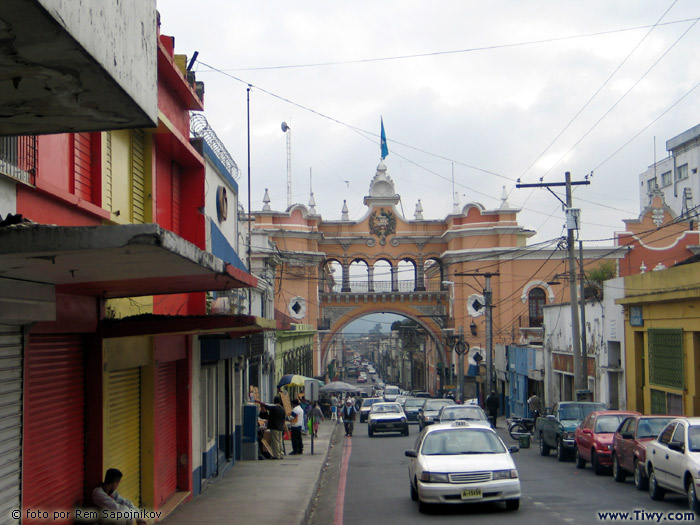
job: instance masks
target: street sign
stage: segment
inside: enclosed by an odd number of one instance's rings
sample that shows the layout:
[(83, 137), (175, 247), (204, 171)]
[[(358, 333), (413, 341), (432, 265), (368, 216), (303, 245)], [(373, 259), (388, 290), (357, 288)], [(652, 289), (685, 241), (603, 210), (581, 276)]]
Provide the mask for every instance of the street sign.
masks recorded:
[(318, 381), (314, 380), (305, 380), (304, 385), (304, 394), (305, 398), (309, 401), (317, 401), (319, 398), (319, 385)]

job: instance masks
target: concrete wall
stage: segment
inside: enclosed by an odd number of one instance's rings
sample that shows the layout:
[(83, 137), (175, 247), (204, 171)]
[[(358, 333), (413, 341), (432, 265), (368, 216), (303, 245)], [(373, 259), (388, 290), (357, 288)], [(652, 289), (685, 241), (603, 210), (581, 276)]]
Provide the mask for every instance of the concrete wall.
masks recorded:
[(122, 0), (118, 2), (95, 2), (91, 0), (37, 0), (105, 70), (155, 123), (157, 119), (156, 16), (155, 0)]
[(7, 215), (16, 213), (16, 183), (10, 179), (0, 176), (0, 215), (3, 219)]

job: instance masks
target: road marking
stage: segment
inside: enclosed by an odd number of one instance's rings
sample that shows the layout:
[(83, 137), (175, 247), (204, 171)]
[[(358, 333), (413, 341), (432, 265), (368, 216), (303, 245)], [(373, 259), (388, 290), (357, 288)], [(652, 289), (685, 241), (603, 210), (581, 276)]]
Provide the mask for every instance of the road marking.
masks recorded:
[(334, 525), (343, 525), (344, 503), (348, 466), (352, 448), (352, 439), (348, 436), (344, 441), (344, 452), (339, 481), (337, 497), (334, 518)]

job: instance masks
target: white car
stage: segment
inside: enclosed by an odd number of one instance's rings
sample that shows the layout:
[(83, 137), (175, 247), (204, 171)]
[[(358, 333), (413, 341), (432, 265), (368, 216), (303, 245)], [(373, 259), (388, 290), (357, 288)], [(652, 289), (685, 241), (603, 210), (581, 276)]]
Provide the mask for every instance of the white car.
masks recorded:
[(700, 511), (700, 506), (698, 502), (698, 493), (700, 489), (700, 418), (680, 418), (670, 421), (656, 439), (649, 442), (646, 449), (646, 468), (648, 479), (648, 486), (651, 499), (656, 500), (662, 499), (666, 491), (670, 491), (687, 495), (689, 508), (696, 513)]
[(455, 421), (450, 423), (438, 423), (425, 428), (416, 443), (414, 449), (406, 451), (405, 455), (410, 458), (408, 468), (411, 498), (418, 501), (420, 511), (425, 513), (427, 505), (434, 503), (445, 504), (459, 504), (494, 501), (504, 501), (508, 510), (518, 510), (521, 494), (520, 483), (517, 468), (510, 454), (519, 451), (517, 446), (506, 447), (500, 438), (487, 422)]
[(406, 436), (409, 435), (409, 428), (407, 418), (400, 404), (394, 402), (392, 403), (381, 402), (373, 404), (368, 416), (368, 436), (372, 438), (375, 433), (384, 432), (399, 432)]

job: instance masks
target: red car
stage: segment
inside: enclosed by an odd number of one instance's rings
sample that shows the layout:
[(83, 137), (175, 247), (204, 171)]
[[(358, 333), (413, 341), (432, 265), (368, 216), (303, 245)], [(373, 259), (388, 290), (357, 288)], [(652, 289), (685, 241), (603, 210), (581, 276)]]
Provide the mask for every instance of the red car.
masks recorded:
[(633, 474), (636, 488), (640, 490), (646, 490), (648, 486), (648, 480), (645, 469), (646, 457), (646, 447), (648, 442), (655, 439), (658, 435), (671, 420), (681, 416), (659, 415), (639, 415), (626, 418), (619, 427), (613, 438), (613, 474), (615, 481), (623, 482), (629, 472)]
[(621, 422), (628, 416), (641, 414), (637, 412), (610, 410), (612, 411), (593, 411), (587, 415), (576, 429), (574, 437), (575, 449), (576, 467), (580, 469), (585, 468), (586, 463), (590, 461), (594, 471), (597, 475), (603, 474), (607, 467), (612, 466), (612, 451), (613, 437)]

